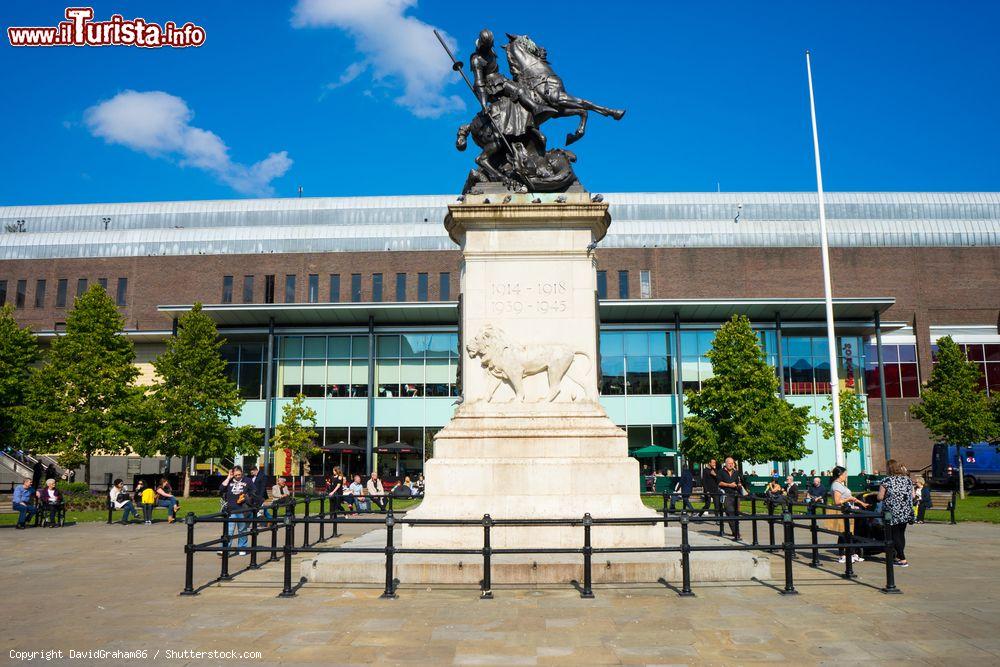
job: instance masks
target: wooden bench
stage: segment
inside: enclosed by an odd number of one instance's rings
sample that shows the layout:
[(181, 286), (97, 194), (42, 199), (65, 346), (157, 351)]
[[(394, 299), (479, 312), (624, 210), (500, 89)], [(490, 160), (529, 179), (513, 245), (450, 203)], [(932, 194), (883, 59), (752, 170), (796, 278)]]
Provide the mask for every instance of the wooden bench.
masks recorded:
[(930, 494), (931, 500), (931, 507), (925, 509), (925, 512), (930, 511), (948, 511), (950, 515), (950, 524), (956, 524), (955, 515), (957, 492), (953, 490), (951, 491), (937, 491), (931, 490)]

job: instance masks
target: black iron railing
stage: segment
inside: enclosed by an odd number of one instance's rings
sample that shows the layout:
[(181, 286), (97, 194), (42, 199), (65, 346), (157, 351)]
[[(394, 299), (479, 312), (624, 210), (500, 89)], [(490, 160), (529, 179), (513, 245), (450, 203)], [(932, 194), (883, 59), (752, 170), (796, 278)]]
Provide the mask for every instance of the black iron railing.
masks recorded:
[[(810, 566), (820, 568), (819, 549), (837, 549), (845, 555), (844, 579), (856, 579), (852, 555), (863, 549), (882, 549), (885, 553), (885, 593), (900, 593), (894, 582), (894, 548), (889, 526), (889, 513), (880, 514), (872, 511), (843, 511), (836, 506), (814, 503), (776, 502), (756, 496), (745, 496), (751, 507), (749, 514), (738, 509), (727, 515), (724, 504), (714, 503), (713, 515), (669, 512), (666, 502), (670, 494), (664, 494), (664, 510), (654, 517), (594, 518), (589, 513), (574, 519), (493, 519), (488, 513), (480, 519), (412, 519), (396, 512), (388, 495), (385, 517), (369, 516), (347, 517), (339, 504), (326, 496), (298, 497), (283, 505), (271, 506), (277, 514), (269, 519), (251, 511), (240, 515), (221, 512), (198, 517), (190, 512), (185, 518), (187, 532), (184, 595), (194, 595), (207, 586), (234, 578), (229, 568), (232, 553), (247, 552), (251, 560), (246, 570), (259, 569), (258, 554), (268, 554), (267, 562), (281, 560), (283, 568), (282, 597), (293, 597), (306, 579), (292, 580), (293, 555), (307, 553), (376, 553), (384, 555), (385, 571), (383, 598), (396, 598), (399, 582), (394, 576), (394, 558), (401, 554), (439, 554), (480, 556), (483, 560), (483, 577), (480, 583), (480, 597), (492, 599), (492, 556), (510, 554), (579, 554), (582, 558), (582, 581), (571, 582), (585, 599), (594, 597), (592, 582), (592, 559), (594, 554), (633, 553), (680, 553), (682, 577), (679, 596), (693, 596), (691, 585), (691, 554), (714, 551), (762, 551), (781, 554), (784, 562), (784, 595), (796, 594), (792, 568), (796, 552), (811, 552)], [(494, 548), (491, 544), (491, 528), (511, 526), (565, 526), (582, 528), (580, 548)], [(670, 546), (630, 547), (592, 547), (592, 531), (600, 526), (667, 524), (673, 522), (680, 525), (680, 544)], [(394, 545), (395, 528), (401, 526), (482, 527), (483, 535), (482, 548), (401, 548)], [(386, 527), (385, 547), (316, 546), (340, 534), (340, 526), (355, 524)], [(739, 525), (751, 523), (752, 542), (738, 542), (704, 545), (690, 544), (690, 525), (719, 523), (720, 535), (727, 523), (739, 533)], [(193, 578), (195, 554), (214, 551), (221, 554), (219, 576), (195, 589)], [(881, 519), (883, 539), (856, 536), (851, 529), (851, 519)], [(222, 536), (203, 542), (195, 542), (195, 528), (200, 524), (221, 524)], [(795, 543), (795, 528), (809, 530), (809, 543)], [(819, 526), (818, 521), (843, 521), (843, 529), (838, 531)], [(759, 540), (759, 521), (768, 525), (767, 541)], [(838, 543), (820, 543), (819, 535), (836, 535)], [(302, 544), (295, 546), (295, 526), (302, 526)], [(248, 547), (236, 547), (233, 542), (244, 536), (248, 538)], [(260, 546), (261, 536), (269, 537), (270, 546)], [(319, 527), (315, 540), (311, 535), (311, 526)], [(232, 535), (228, 534), (232, 523), (238, 524)], [(779, 538), (775, 531), (778, 526), (783, 530)], [(767, 510), (758, 514), (757, 507)]]

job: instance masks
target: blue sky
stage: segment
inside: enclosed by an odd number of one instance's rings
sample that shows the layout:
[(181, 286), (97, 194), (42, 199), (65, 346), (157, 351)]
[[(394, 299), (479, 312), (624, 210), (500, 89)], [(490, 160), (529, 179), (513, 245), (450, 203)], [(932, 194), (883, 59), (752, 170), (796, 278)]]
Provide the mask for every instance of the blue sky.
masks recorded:
[[(160, 23), (193, 21), (208, 32), (204, 47), (187, 49), (141, 49), (129, 47), (13, 49), (4, 37), (1, 52), (4, 157), (0, 182), (0, 205), (293, 196), (301, 184), (306, 196), (392, 195), (458, 192), (474, 155), (453, 149), (455, 129), (472, 116), (475, 101), (448, 67), (428, 27), (437, 27), (454, 39), (464, 61), (479, 29), (529, 34), (543, 47), (571, 93), (629, 111), (621, 123), (593, 115), (585, 138), (576, 145), (578, 175), (591, 191), (811, 190), (815, 188), (803, 49), (812, 49), (827, 190), (1000, 190), (1000, 40), (996, 39), (1000, 2), (646, 2), (577, 0), (573, 2), (402, 0), (202, 1), (94, 2), (97, 20), (116, 13)], [(0, 16), (6, 26), (56, 25), (66, 5), (35, 0), (5, 0)], [(544, 126), (551, 146), (560, 144), (571, 121), (552, 121)]]

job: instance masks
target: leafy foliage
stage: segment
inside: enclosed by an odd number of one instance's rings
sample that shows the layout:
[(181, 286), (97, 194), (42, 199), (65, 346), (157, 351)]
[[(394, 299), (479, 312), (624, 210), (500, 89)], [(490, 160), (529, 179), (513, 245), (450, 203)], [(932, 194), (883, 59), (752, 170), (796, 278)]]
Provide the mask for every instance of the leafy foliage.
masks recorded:
[(922, 394), (920, 403), (913, 406), (910, 411), (938, 440), (953, 445), (966, 446), (986, 440), (996, 428), (986, 393), (979, 387), (980, 369), (976, 364), (968, 361), (960, 347), (949, 336), (938, 340), (937, 360), (928, 383)]
[[(854, 390), (844, 388), (840, 392), (840, 414), (842, 445), (843, 451), (847, 453), (860, 450), (863, 439), (870, 436), (870, 431), (868, 427), (868, 416), (864, 400)], [(820, 427), (825, 438), (833, 439), (835, 435), (832, 415), (833, 407), (833, 397), (831, 393), (822, 409), (826, 417), (814, 420)]]
[(83, 458), (87, 465), (86, 479), (89, 483), (89, 461), (95, 452), (112, 455), (124, 453), (139, 444), (138, 420), (141, 414), (142, 391), (134, 383), (138, 375), (132, 341), (122, 334), (124, 319), (101, 285), (95, 285), (77, 299), (67, 317), (66, 333), (54, 339), (43, 367), (33, 370), (25, 394), (25, 406), (17, 411), (18, 432), (33, 451), (54, 453), (63, 461)]
[(10, 303), (0, 307), (0, 447), (17, 446), (14, 435), (15, 425), (14, 413), (23, 403), (32, 365), (40, 358), (37, 342), (29, 327), (19, 328), (14, 318), (14, 311)]
[(232, 427), (232, 420), (238, 416), (245, 402), (240, 396), (238, 386), (226, 374), (226, 363), (219, 351), (225, 340), (220, 339), (215, 324), (202, 310), (201, 304), (195, 304), (193, 308), (178, 319), (177, 336), (168, 339), (165, 350), (153, 363), (157, 378), (149, 393), (146, 407), (150, 429), (149, 438), (139, 453), (151, 455), (157, 451), (166, 456), (192, 457), (199, 459), (231, 457), (235, 454), (256, 455), (258, 450), (256, 432), (250, 427)]
[(681, 444), (681, 452), (692, 461), (701, 461), (728, 456), (749, 463), (761, 463), (777, 460), (796, 460), (811, 452), (803, 445), (809, 422), (809, 409), (804, 407), (794, 407), (778, 396), (778, 379), (769, 365), (746, 316), (735, 316), (722, 326), (715, 337), (712, 348), (707, 354), (713, 366), (714, 376), (704, 382), (700, 392), (688, 392), (685, 398), (689, 415), (684, 420), (685, 439)]
[(318, 434), (313, 428), (316, 424), (316, 411), (305, 405), (305, 397), (300, 393), (290, 402), (285, 404), (282, 409), (282, 421), (275, 427), (274, 438), (274, 450), (284, 449), (289, 450), (298, 461), (303, 461), (320, 450), (315, 444)]

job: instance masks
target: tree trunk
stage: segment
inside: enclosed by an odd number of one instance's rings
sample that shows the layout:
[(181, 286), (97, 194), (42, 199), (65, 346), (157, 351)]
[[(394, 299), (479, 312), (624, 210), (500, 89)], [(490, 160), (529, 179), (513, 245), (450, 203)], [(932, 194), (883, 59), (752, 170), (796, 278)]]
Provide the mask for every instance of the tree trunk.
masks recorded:
[(192, 456), (189, 461), (186, 461), (183, 472), (184, 476), (183, 495), (184, 498), (190, 498), (190, 486), (191, 480), (190, 469), (196, 459)]

